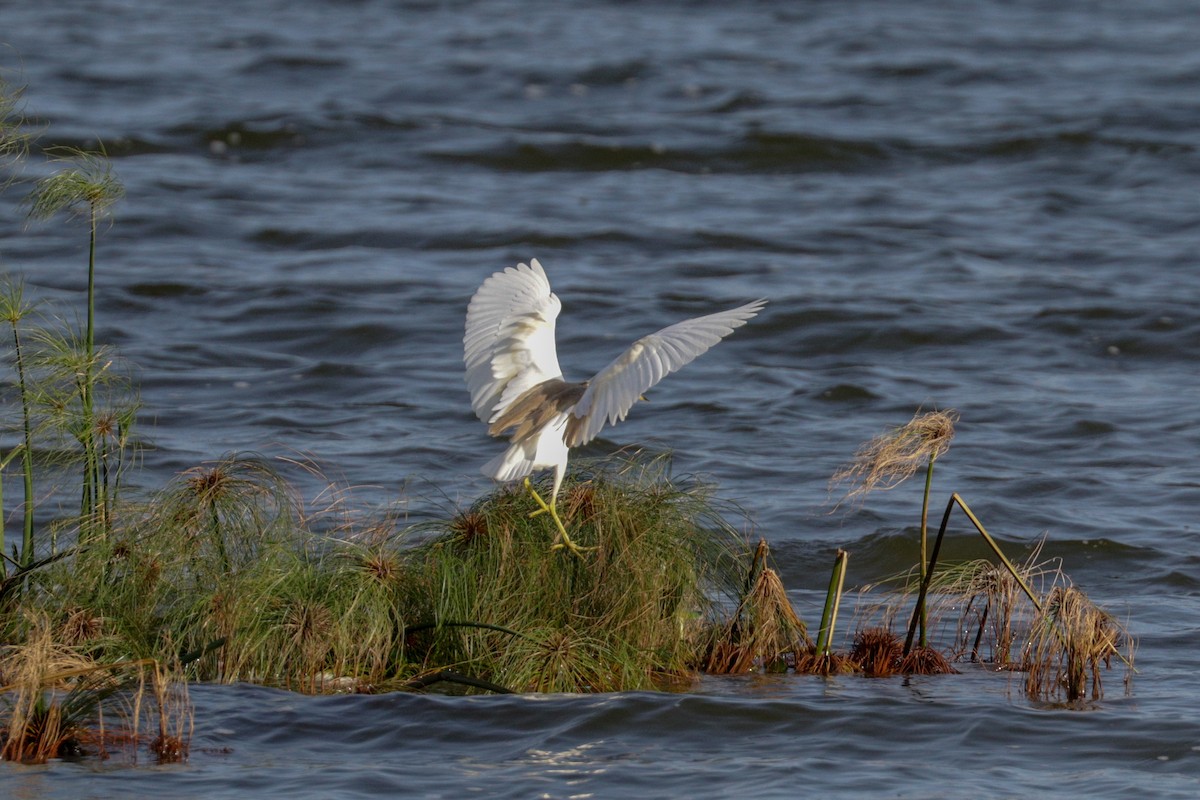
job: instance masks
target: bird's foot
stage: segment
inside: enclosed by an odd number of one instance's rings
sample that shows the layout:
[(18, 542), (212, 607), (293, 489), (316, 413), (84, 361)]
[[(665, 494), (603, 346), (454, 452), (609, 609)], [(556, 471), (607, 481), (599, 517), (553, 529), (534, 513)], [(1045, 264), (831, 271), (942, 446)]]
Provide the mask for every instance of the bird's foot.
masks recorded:
[(582, 557), (584, 553), (597, 550), (598, 548), (593, 546), (589, 547), (585, 547), (577, 544), (566, 534), (565, 529), (559, 524), (559, 533), (554, 543), (551, 548), (552, 551), (556, 550), (565, 549), (575, 556)]
[(557, 529), (557, 535), (552, 545), (551, 550), (565, 549), (575, 556), (581, 556), (586, 552), (599, 549), (595, 547), (584, 547), (574, 542), (567, 532), (564, 525), (558, 515), (553, 500), (549, 505), (544, 501), (534, 488), (527, 477), (524, 483), (540, 508), (530, 513), (528, 517), (532, 518), (544, 514), (549, 514)]
[(555, 541), (552, 545), (551, 550), (565, 549), (573, 555), (581, 557), (586, 552), (597, 550), (597, 547), (584, 547), (574, 542), (568, 534), (561, 520), (558, 516), (552, 503), (547, 509), (557, 528), (558, 534)]
[(532, 518), (542, 514), (551, 512), (551, 508), (545, 502), (533, 486), (529, 478), (527, 476), (524, 481), (524, 485), (540, 508), (530, 513), (528, 518)]

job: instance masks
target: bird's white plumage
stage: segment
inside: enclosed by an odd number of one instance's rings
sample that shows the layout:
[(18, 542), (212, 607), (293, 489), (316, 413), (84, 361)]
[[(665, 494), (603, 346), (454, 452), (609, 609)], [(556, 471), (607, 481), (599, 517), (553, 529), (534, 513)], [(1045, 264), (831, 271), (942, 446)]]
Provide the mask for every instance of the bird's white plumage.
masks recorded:
[[(555, 478), (551, 506), (564, 474), (570, 448), (592, 440), (605, 425), (622, 421), (642, 394), (668, 375), (695, 359), (759, 312), (767, 300), (759, 300), (736, 308), (680, 322), (641, 338), (587, 382), (574, 406), (559, 409), (535, 434), (519, 441), (516, 436), (508, 449), (486, 464), (482, 472), (502, 482), (526, 477), (535, 470), (554, 468)], [(537, 259), (493, 274), (479, 288), (469, 304), (464, 339), (466, 379), (475, 413), (484, 422), (495, 423), (520, 396), (546, 381), (563, 379), (555, 348), (555, 323), (562, 306)]]
[(560, 300), (551, 292), (548, 280), (538, 261), (534, 258), (530, 265), (522, 264), (491, 275), (476, 292), (469, 305), (464, 340), (464, 357), (467, 381), (475, 414), (486, 423), (523, 392), (545, 380), (561, 377), (555, 346), (555, 322), (561, 308)]
[(625, 419), (631, 407), (649, 389), (669, 374), (689, 363), (758, 313), (767, 301), (759, 300), (734, 309), (680, 322), (640, 339), (596, 375), (588, 384), (588, 388), (573, 409), (573, 415), (583, 420), (578, 432), (569, 444), (575, 446), (587, 443), (598, 434), (605, 424), (614, 424)]
[[(564, 439), (564, 430), (567, 420), (567, 414), (561, 414), (541, 430), (534, 439), (524, 442), (515, 442), (508, 448), (483, 466), (481, 472), (500, 482), (510, 482), (527, 476), (536, 470), (554, 468), (567, 463), (569, 451)], [(561, 476), (556, 474), (556, 480), (561, 481)]]

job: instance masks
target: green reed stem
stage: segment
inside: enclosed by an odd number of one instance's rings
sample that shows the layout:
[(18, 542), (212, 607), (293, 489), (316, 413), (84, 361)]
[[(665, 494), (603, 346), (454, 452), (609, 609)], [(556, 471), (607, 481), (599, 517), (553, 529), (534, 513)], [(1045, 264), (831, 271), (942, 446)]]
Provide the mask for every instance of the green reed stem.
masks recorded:
[[(95, 379), (94, 369), (95, 347), (95, 272), (97, 231), (99, 210), (93, 201), (89, 208), (89, 238), (87, 308), (84, 369), (79, 388), (83, 415), (83, 428), (81, 439), (85, 459), (81, 506), (81, 524), (91, 538), (97, 534), (98, 515), (101, 503), (99, 465), (95, 433), (95, 420), (93, 391)], [(99, 529), (102, 534), (105, 527), (101, 525)]]
[(228, 555), (222, 529), (219, 509), (215, 502), (210, 507), (210, 520), (211, 536), (222, 565), (227, 573), (232, 566)]
[[(89, 225), (89, 261), (87, 299), (87, 312), (85, 345), (87, 353), (90, 357), (94, 355), (95, 282), (96, 241), (97, 235), (98, 213), (97, 207), (93, 203), (90, 208)], [(90, 366), (88, 370), (90, 376), (91, 370)]]
[(952, 495), (947, 504), (940, 527), (931, 552), (927, 569), (922, 563), (922, 574), (917, 601), (908, 629), (903, 651), (906, 656), (911, 650), (918, 623), (922, 611), (925, 607), (925, 602), (929, 586), (934, 570), (948, 523), (957, 495)]
[(815, 651), (820, 656), (829, 655), (840, 604), (849, 552), (838, 548), (835, 559), (819, 630)]
[(988, 533), (977, 518), (962, 499), (957, 494), (953, 494), (951, 500), (957, 503), (980, 534), (1013, 577), (1038, 611), (1042, 611), (1042, 605), (1039, 599), (1030, 588), (1014, 566), (1000, 549), (998, 544)]
[(24, 485), (23, 524), (23, 535), (20, 562), (23, 567), (27, 567), (32, 561), (34, 548), (34, 506), (32, 444), (31, 401), (27, 385), (24, 357), (18, 323), (14, 317), (11, 322), (14, 350), (14, 357), (18, 375), (18, 385), (22, 408), (23, 422), (23, 443), (21, 447)]
[[(920, 580), (924, 583), (926, 575), (928, 528), (928, 513), (934, 465), (937, 457), (937, 452), (932, 452), (928, 461), (923, 496), (920, 530)], [(920, 647), (928, 646), (927, 633), (927, 609), (922, 601), (919, 606), (920, 614)]]
[(917, 600), (907, 633), (904, 649), (905, 656), (910, 652), (917, 627), (925, 608), (925, 603), (929, 587), (951, 513), (956, 504), (958, 505), (1019, 585), (1038, 611), (1042, 611), (1042, 604), (1015, 567), (1003, 553), (994, 539), (990, 536), (962, 498), (957, 493), (953, 493), (949, 500), (929, 559), (928, 568), (924, 571)]

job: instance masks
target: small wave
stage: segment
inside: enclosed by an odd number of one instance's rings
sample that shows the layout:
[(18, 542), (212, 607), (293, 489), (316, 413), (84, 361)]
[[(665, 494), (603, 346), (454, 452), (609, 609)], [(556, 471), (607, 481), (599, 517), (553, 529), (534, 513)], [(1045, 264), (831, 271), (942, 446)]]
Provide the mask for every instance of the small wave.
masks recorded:
[(877, 143), (801, 134), (779, 134), (754, 132), (744, 136), (729, 146), (709, 150), (692, 147), (677, 148), (657, 143), (605, 142), (578, 138), (559, 142), (510, 141), (500, 145), (469, 151), (430, 150), (425, 155), (436, 160), (468, 163), (500, 170), (522, 172), (631, 170), (653, 168), (684, 172), (794, 172), (853, 169), (868, 163), (877, 163), (889, 159), (889, 149)]
[(1196, 149), (1192, 145), (1162, 140), (1151, 140), (1141, 138), (1103, 135), (1090, 130), (1064, 130), (1052, 132), (999, 138), (973, 144), (959, 144), (947, 151), (947, 155), (953, 158), (960, 158), (964, 155), (986, 158), (1024, 158), (1034, 155), (1083, 151), (1097, 147), (1112, 148), (1128, 153), (1146, 153), (1173, 156), (1193, 153)]
[(172, 298), (201, 296), (207, 293), (207, 289), (204, 285), (182, 283), (170, 281), (160, 282), (140, 282), (127, 285), (124, 290), (135, 297), (154, 298)]
[(640, 80), (649, 76), (653, 70), (651, 63), (644, 59), (627, 60), (600, 64), (587, 67), (575, 74), (573, 82), (577, 85), (589, 87), (602, 86), (616, 86), (623, 85), (633, 80)]
[(335, 69), (347, 66), (347, 60), (338, 58), (326, 58), (309, 55), (274, 55), (257, 59), (241, 69), (241, 74), (261, 77), (263, 73), (269, 74), (278, 72), (293, 73), (298, 71)]
[(839, 404), (850, 403), (859, 403), (878, 400), (882, 398), (862, 385), (841, 383), (816, 391), (816, 396), (822, 401)]

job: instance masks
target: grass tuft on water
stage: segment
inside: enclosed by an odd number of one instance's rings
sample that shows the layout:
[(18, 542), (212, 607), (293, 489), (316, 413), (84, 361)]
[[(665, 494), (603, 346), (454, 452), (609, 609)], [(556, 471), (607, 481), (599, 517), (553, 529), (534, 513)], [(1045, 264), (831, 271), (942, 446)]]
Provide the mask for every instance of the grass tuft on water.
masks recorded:
[(432, 669), (451, 668), (518, 691), (573, 692), (655, 688), (697, 670), (710, 630), (725, 626), (729, 607), (739, 607), (751, 554), (742, 535), (718, 512), (707, 487), (697, 481), (671, 479), (668, 459), (632, 457), (609, 465), (593, 464), (577, 469), (564, 486), (561, 514), (574, 539), (590, 549), (583, 558), (571, 558), (550, 549), (554, 530), (527, 493), (503, 486), (445, 524), (426, 526), (427, 540), (415, 549), (411, 561), (425, 588), (425, 607), (416, 609), (415, 618), (429, 624), (411, 655)]
[(792, 606), (781, 578), (775, 570), (768, 566), (769, 548), (765, 540), (760, 540), (755, 552), (747, 582), (747, 589), (734, 613), (722, 625), (709, 627), (709, 641), (703, 661), (704, 671), (714, 674), (738, 674), (761, 668), (769, 672), (784, 672), (790, 662), (793, 666), (813, 646), (806, 627)]
[(858, 665), (866, 677), (889, 677), (900, 673), (903, 657), (903, 644), (899, 637), (890, 629), (882, 627), (873, 627), (856, 632), (849, 658)]
[(1108, 613), (1096, 606), (1085, 593), (1073, 586), (1055, 586), (1043, 603), (1022, 654), (1022, 666), (1025, 671), (1025, 690), (1028, 697), (1037, 700), (1064, 699), (1071, 702), (1090, 698), (1096, 700), (1102, 696), (1102, 672), (1109, 667), (1114, 656), (1128, 665), (1132, 664), (1132, 642), (1126, 630)]
[[(460, 675), (459, 685), (520, 691), (583, 692), (676, 687), (701, 669), (718, 631), (754, 632), (756, 663), (775, 661), (807, 640), (777, 575), (762, 562), (747, 586), (753, 556), (741, 532), (728, 521), (704, 484), (670, 477), (667, 458), (630, 457), (577, 469), (564, 489), (562, 512), (577, 538), (593, 548), (581, 560), (550, 549), (554, 531), (526, 493), (503, 486), (448, 519), (404, 528), (388, 517), (356, 528), (311, 516), (282, 470), (291, 462), (236, 455), (185, 472), (142, 505), (123, 504), (109, 536), (89, 542), (29, 575), (16, 606), (46, 615), (58, 639), (103, 664), (150, 659), (173, 663), (192, 681), (249, 681), (307, 692), (370, 691), (428, 686), (432, 676)], [(13, 616), (0, 615), (10, 641), (23, 638)]]
[(28, 627), (23, 644), (6, 646), (0, 654), (0, 696), (7, 707), (0, 735), (0, 759), (28, 763), (43, 763), (51, 759), (95, 754), (107, 758), (109, 747), (130, 745), (135, 748), (144, 741), (138, 729), (146, 717), (153, 721), (159, 734), (146, 745), (160, 762), (183, 759), (192, 735), (192, 711), (186, 685), (176, 669), (150, 659), (102, 663), (89, 656), (82, 646), (63, 644), (64, 631), (55, 628), (46, 617), (31, 613), (24, 618)]

